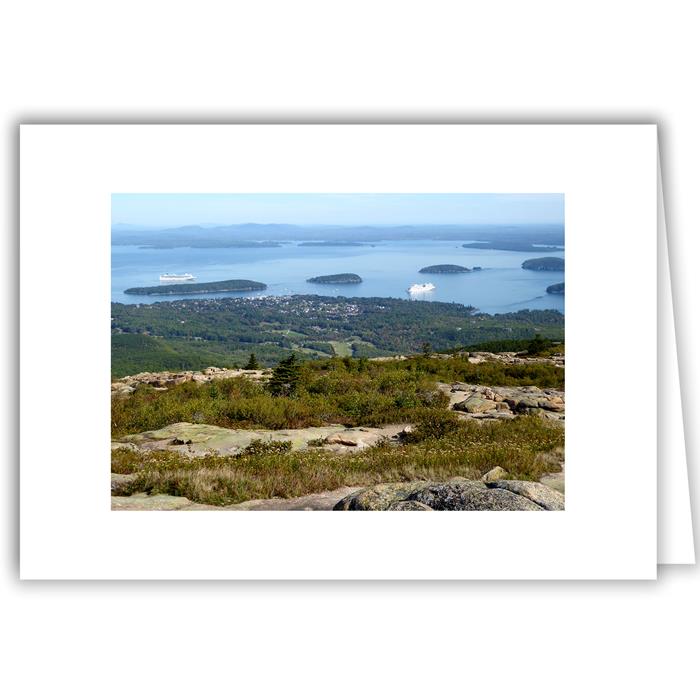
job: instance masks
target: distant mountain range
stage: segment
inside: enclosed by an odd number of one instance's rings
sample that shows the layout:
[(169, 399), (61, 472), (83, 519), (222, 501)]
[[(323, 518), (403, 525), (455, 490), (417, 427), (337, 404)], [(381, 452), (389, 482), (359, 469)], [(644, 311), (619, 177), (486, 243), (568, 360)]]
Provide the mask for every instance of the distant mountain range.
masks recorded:
[(399, 240), (437, 240), (478, 241), (481, 248), (491, 245), (546, 246), (564, 246), (564, 228), (560, 225), (545, 224), (507, 225), (425, 225), (383, 226), (360, 226), (269, 224), (247, 223), (230, 225), (189, 225), (180, 227), (162, 228), (140, 227), (128, 224), (115, 224), (112, 228), (112, 245), (143, 245), (160, 247), (228, 247), (247, 242), (320, 241), (347, 245), (348, 242), (369, 242)]

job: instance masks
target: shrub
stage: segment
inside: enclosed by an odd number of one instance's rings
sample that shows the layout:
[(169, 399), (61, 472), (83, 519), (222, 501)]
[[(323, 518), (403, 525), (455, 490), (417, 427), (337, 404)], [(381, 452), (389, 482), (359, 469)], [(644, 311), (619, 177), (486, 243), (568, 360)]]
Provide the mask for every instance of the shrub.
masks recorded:
[(292, 450), (292, 441), (264, 441), (260, 439), (255, 439), (243, 450), (243, 454), (250, 455), (273, 454), (283, 454)]
[(405, 442), (421, 442), (428, 439), (439, 439), (455, 433), (460, 429), (461, 423), (460, 419), (453, 413), (444, 411), (428, 411), (425, 415), (414, 427), (412, 432), (408, 433), (405, 438)]

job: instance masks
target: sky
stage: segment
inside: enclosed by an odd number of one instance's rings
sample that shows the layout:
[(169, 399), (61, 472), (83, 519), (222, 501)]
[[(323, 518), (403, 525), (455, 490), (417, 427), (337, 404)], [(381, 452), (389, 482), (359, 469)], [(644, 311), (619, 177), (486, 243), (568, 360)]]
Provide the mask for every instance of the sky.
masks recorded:
[(246, 223), (277, 223), (304, 225), (367, 225), (382, 226), (432, 224), (551, 224), (564, 222), (564, 194), (310, 194), (112, 194), (112, 225), (125, 224), (134, 226), (165, 227), (191, 225), (224, 225)]

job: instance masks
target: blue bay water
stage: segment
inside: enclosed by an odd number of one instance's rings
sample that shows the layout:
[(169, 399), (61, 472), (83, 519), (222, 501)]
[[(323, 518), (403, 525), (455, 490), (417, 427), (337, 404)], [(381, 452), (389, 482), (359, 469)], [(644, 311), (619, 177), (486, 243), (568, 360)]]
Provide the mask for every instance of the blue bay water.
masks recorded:
[[(124, 303), (148, 303), (178, 299), (301, 294), (316, 294), (328, 296), (394, 297), (408, 299), (407, 288), (414, 283), (432, 282), (437, 289), (413, 298), (471, 305), (486, 313), (505, 313), (523, 309), (554, 309), (564, 312), (564, 295), (545, 294), (546, 286), (564, 281), (564, 273), (522, 270), (522, 261), (541, 255), (531, 252), (466, 249), (457, 241), (422, 240), (381, 242), (358, 247), (338, 246), (301, 246), (296, 243), (285, 243), (276, 248), (193, 248), (151, 249), (134, 246), (112, 246), (112, 301)], [(128, 287), (155, 286), (159, 284), (159, 274), (167, 273), (192, 273), (198, 283), (232, 279), (249, 279), (267, 284), (267, 290), (256, 292), (171, 296), (140, 296), (123, 294)], [(322, 285), (305, 282), (307, 278), (345, 272), (359, 274), (364, 282), (352, 285)], [(424, 274), (418, 272), (419, 268), (437, 264), (456, 264), (468, 267), (481, 266), (482, 271), (460, 274)], [(540, 254), (564, 257), (563, 250)]]

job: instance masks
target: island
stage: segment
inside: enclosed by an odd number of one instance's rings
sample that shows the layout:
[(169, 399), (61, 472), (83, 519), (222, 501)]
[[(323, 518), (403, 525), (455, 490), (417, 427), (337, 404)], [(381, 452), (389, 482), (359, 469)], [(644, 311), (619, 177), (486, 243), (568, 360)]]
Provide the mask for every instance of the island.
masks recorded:
[(564, 259), (556, 257), (543, 257), (541, 258), (535, 258), (524, 261), (521, 267), (524, 269), (539, 271), (564, 271)]
[(566, 292), (564, 291), (565, 283), (563, 282), (551, 285), (546, 288), (546, 293), (551, 294), (563, 294)]
[(137, 287), (126, 289), (124, 294), (141, 295), (171, 295), (217, 293), (226, 292), (258, 291), (266, 289), (267, 285), (263, 283), (249, 280), (239, 279), (234, 280), (230, 280), (199, 283), (191, 283), (151, 286), (147, 287)]
[(562, 251), (563, 247), (554, 245), (534, 244), (526, 242), (508, 241), (499, 242), (485, 241), (480, 242), (466, 243), (461, 246), (465, 248), (493, 250), (498, 250), (522, 252), (531, 252)]
[(342, 273), (330, 275), (313, 277), (305, 280), (310, 283), (325, 284), (354, 284), (361, 283), (363, 280), (359, 275), (351, 273)]
[(229, 241), (207, 240), (191, 240), (193, 241), (175, 242), (166, 242), (150, 243), (139, 245), (139, 249), (172, 249), (186, 247), (198, 249), (217, 248), (272, 248), (281, 247), (281, 243), (273, 241)]
[(419, 270), (420, 273), (454, 274), (459, 273), (464, 273), (472, 271), (469, 268), (453, 264), (440, 264), (424, 267)]
[(298, 243), (299, 247), (360, 247), (368, 245), (367, 243), (354, 241), (310, 241)]

